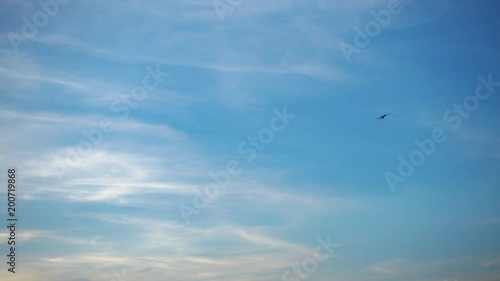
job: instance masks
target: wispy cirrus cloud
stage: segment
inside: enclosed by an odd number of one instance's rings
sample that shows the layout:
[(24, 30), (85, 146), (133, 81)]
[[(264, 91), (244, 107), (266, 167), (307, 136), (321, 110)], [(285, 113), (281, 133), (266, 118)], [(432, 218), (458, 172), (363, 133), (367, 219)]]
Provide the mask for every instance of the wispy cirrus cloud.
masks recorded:
[(393, 259), (395, 260), (391, 260), (378, 263), (368, 266), (367, 270), (374, 273), (386, 275), (392, 275), (399, 274), (400, 272), (399, 265), (404, 261), (401, 259)]
[(481, 265), (484, 267), (490, 267), (499, 266), (500, 264), (500, 259), (498, 260), (493, 260), (485, 262)]
[[(286, 270), (308, 270), (317, 243), (315, 237), (329, 235), (343, 245), (333, 259), (324, 261), (310, 275), (310, 280), (443, 280), (455, 276), (457, 268), (474, 280), (493, 281), (498, 275), (494, 241), (478, 241), (476, 237), (491, 237), (496, 225), (495, 184), (499, 179), (491, 165), (496, 159), (495, 111), (498, 100), (492, 97), (457, 135), (458, 141), (448, 145), (425, 164), (401, 193), (388, 194), (379, 172), (428, 128), (444, 125), (439, 112), (474, 91), (475, 78), (482, 72), (493, 72), (498, 66), (497, 20), (490, 1), (463, 3), (425, 0), (405, 4), (403, 12), (391, 18), (391, 24), (374, 39), (355, 63), (347, 65), (338, 44), (342, 41), (355, 40), (356, 27), (363, 28), (390, 0), (244, 1), (221, 21), (211, 1), (94, 0), (70, 2), (33, 38), (20, 44), (15, 56), (7, 36), (0, 36), (0, 161), (18, 169), (19, 231), (19, 281), (44, 280), (94, 281), (116, 279), (116, 271), (136, 280), (243, 280), (281, 280)], [(223, 169), (230, 158), (240, 160), (244, 169), (190, 225), (183, 224), (177, 205), (189, 201), (212, 179), (208, 172)], [(238, 151), (239, 142), (251, 142), (257, 131), (269, 125), (269, 109), (286, 105), (297, 115), (297, 122), (264, 148), (255, 145), (256, 161), (246, 163)], [(169, 75), (145, 100), (122, 116), (111, 108), (141, 82), (147, 65), (159, 65)], [(41, 6), (37, 1), (7, 1), (0, 2), (1, 33), (18, 32), (23, 28), (22, 17), (31, 17)], [(76, 165), (72, 153), (103, 120), (110, 120), (115, 128)], [(464, 231), (449, 232), (466, 224), (470, 211), (478, 223)], [(56, 168), (71, 163), (60, 181), (54, 174)], [(488, 155), (467, 162), (462, 155), (471, 151), (478, 155)], [(390, 112), (392, 117), (379, 123), (375, 118), (381, 112)], [(8, 272), (0, 270), (0, 279), (9, 280)], [(466, 243), (467, 251), (456, 248)]]

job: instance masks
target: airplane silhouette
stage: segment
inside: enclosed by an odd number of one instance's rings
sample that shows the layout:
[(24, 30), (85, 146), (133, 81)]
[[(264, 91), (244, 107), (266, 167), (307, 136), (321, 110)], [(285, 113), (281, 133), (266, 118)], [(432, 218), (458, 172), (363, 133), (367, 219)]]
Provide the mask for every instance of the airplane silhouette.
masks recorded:
[(377, 118), (378, 119), (382, 120), (391, 113), (386, 113), (388, 114), (385, 114)]

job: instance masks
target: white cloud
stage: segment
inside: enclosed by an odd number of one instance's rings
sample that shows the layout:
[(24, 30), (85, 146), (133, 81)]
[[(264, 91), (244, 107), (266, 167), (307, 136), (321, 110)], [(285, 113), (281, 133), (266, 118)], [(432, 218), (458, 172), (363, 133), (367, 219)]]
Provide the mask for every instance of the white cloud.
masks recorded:
[(400, 272), (399, 265), (404, 261), (400, 259), (393, 259), (395, 260), (391, 260), (378, 263), (368, 266), (367, 270), (374, 273), (386, 275), (392, 275), (399, 274)]

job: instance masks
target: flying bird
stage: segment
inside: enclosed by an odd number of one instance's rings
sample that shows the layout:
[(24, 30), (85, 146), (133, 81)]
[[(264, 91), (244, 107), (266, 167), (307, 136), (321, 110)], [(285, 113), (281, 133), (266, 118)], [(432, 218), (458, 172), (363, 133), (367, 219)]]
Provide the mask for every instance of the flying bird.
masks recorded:
[(388, 114), (385, 114), (377, 118), (378, 119), (382, 120), (391, 113), (386, 113)]

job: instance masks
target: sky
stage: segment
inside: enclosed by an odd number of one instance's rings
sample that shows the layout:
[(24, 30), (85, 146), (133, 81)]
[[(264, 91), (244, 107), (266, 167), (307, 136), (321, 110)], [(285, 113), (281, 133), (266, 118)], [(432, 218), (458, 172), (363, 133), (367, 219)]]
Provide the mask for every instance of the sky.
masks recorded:
[[(143, 0), (57, 0), (26, 1), (4, 0), (0, 2), (0, 180), (0, 220), (7, 226), (7, 169), (16, 169), (15, 273), (8, 271), (10, 229), (1, 227), (1, 280), (101, 281), (166, 280), (182, 281), (271, 280), (363, 281), (500, 280), (500, 173), (500, 112), (500, 53), (498, 1), (432, 0), (273, 1), (253, 0)], [(384, 120), (376, 118), (390, 112)]]

